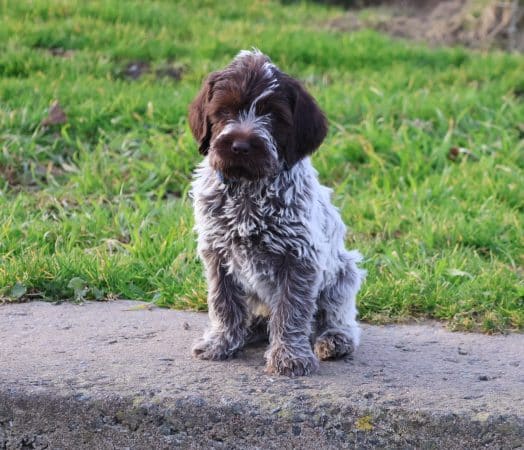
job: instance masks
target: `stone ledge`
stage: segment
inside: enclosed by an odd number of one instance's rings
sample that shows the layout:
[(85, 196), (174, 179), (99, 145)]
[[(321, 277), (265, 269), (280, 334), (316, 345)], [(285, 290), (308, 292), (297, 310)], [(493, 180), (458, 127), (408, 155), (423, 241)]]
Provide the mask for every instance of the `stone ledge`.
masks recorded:
[(364, 326), (362, 344), (352, 362), (322, 362), (320, 374), (307, 378), (289, 379), (264, 374), (263, 347), (248, 348), (235, 360), (219, 363), (196, 361), (189, 356), (190, 343), (201, 334), (207, 320), (205, 314), (176, 312), (162, 309), (136, 308), (140, 303), (119, 301), (107, 303), (65, 304), (57, 306), (41, 302), (0, 306), (0, 449), (137, 448), (439, 448), (518, 448), (524, 441), (524, 335), (490, 336), (447, 332), (438, 324), (375, 327)]

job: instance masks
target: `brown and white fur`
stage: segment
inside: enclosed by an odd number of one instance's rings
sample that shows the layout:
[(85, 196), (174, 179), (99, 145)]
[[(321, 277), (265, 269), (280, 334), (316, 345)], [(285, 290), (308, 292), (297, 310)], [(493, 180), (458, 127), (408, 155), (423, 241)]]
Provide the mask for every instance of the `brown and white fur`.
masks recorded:
[(327, 132), (327, 120), (315, 101), (299, 82), (279, 70), (265, 54), (255, 51), (243, 51), (223, 70), (210, 74), (190, 108), (189, 125), (205, 158), (196, 171), (192, 185), (199, 255), (206, 269), (210, 327), (193, 349), (194, 356), (211, 361), (230, 358), (248, 342), (269, 337), (269, 347), (265, 354), (268, 372), (292, 376), (308, 375), (318, 369), (318, 359), (349, 357), (359, 343), (360, 330), (356, 318), (355, 298), (366, 272), (356, 267), (362, 256), (356, 251), (347, 251), (344, 246), (345, 227), (338, 211), (330, 202), (330, 189), (321, 185), (308, 156), (320, 146)]

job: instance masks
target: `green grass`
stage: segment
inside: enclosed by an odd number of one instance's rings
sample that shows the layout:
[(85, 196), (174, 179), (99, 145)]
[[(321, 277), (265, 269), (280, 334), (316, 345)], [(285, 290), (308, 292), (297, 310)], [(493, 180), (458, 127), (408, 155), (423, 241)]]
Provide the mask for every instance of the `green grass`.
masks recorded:
[[(187, 107), (208, 72), (224, 66), (240, 49), (255, 46), (268, 53), (281, 68), (303, 80), (325, 110), (330, 120), (330, 134), (313, 159), (323, 182), (335, 189), (334, 198), (350, 230), (346, 242), (365, 253), (368, 278), (358, 301), (362, 320), (384, 322), (428, 317), (447, 321), (452, 328), (498, 332), (524, 328), (523, 244), (522, 219), (524, 200), (524, 57), (499, 53), (480, 54), (460, 49), (435, 49), (390, 39), (369, 31), (347, 34), (328, 30), (324, 24), (343, 12), (337, 8), (304, 3), (251, 2), (93, 1), (52, 0), (42, 1), (1, 0), (0, 5), (0, 297), (3, 301), (123, 298), (148, 300), (178, 308), (205, 309), (206, 287), (196, 255), (191, 205), (187, 195), (191, 172), (200, 159), (186, 122)], [(69, 118), (64, 125), (40, 126), (53, 101), (57, 99)], [(147, 62), (152, 70), (135, 81), (124, 77), (125, 66), (134, 60)], [(182, 69), (182, 79), (155, 76), (155, 70), (170, 64)], [(447, 159), (450, 147), (467, 147), (477, 158)], [(52, 55), (56, 47), (69, 51), (63, 56)]]

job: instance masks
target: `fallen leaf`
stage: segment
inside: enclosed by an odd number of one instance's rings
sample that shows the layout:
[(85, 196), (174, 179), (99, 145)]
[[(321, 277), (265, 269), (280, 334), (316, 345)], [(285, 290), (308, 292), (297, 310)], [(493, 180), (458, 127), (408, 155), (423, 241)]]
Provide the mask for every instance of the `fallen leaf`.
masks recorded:
[(79, 171), (78, 167), (73, 164), (65, 163), (67, 162), (62, 162), (61, 166), (65, 172), (74, 173), (78, 173)]
[(48, 126), (64, 124), (67, 122), (67, 116), (57, 100), (55, 100), (49, 109), (47, 117), (42, 120), (41, 125), (44, 126)]
[(356, 428), (361, 431), (372, 431), (374, 427), (372, 421), (372, 417), (369, 415), (361, 417), (356, 420)]
[(150, 311), (154, 309), (155, 307), (155, 305), (145, 303), (147, 304), (140, 304), (129, 308), (124, 310), (125, 311), (133, 311), (148, 310)]
[(465, 148), (461, 147), (452, 147), (449, 151), (447, 157), (450, 160), (455, 162), (460, 161), (460, 160), (466, 158), (476, 161), (480, 160), (478, 159), (480, 158), (471, 151)]

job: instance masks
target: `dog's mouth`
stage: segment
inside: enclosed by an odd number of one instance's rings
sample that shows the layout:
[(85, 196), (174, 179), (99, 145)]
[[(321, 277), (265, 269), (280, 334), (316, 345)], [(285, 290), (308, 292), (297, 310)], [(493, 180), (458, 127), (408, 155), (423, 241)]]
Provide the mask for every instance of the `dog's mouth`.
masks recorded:
[(231, 164), (219, 158), (210, 158), (210, 163), (213, 169), (215, 170), (220, 181), (228, 183), (241, 180), (254, 181), (264, 178), (268, 175), (260, 168), (252, 167), (245, 165), (237, 165)]
[(243, 180), (254, 181), (262, 179), (275, 173), (278, 165), (276, 159), (266, 147), (265, 142), (261, 139), (257, 137), (252, 137), (248, 139), (235, 139), (229, 136), (219, 137), (212, 145), (209, 154), (209, 161), (212, 168), (216, 171), (218, 176), (225, 181)]

